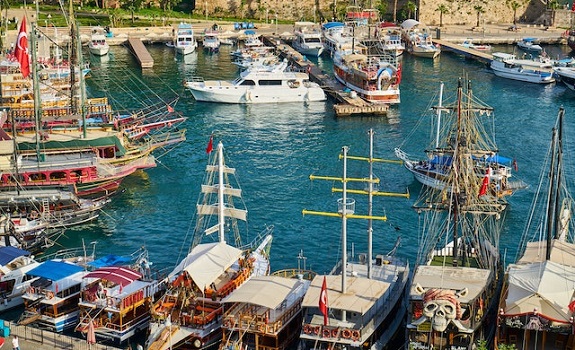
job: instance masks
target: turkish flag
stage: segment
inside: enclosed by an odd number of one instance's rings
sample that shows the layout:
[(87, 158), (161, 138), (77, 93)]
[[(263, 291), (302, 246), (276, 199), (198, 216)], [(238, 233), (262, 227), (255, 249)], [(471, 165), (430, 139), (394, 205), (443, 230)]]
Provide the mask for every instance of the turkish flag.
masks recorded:
[(575, 313), (575, 300), (573, 300), (568, 306), (569, 310), (573, 313)]
[(209, 154), (213, 151), (213, 135), (211, 135), (207, 146), (206, 149), (206, 153)]
[(323, 282), (320, 294), (319, 303), (319, 308), (320, 312), (324, 315), (324, 325), (328, 325), (328, 305), (327, 290), (326, 277), (324, 276)]
[(20, 69), (23, 76), (25, 79), (30, 73), (30, 63), (28, 53), (28, 44), (26, 26), (26, 17), (24, 17), (22, 21), (16, 43), (14, 54), (16, 58), (20, 65)]
[(174, 112), (174, 108), (172, 106), (168, 105), (167, 104), (167, 109), (169, 113), (173, 113)]
[(479, 193), (479, 197), (483, 196), (487, 194), (487, 190), (489, 182), (490, 170), (492, 168), (488, 167), (487, 170), (486, 174), (483, 180)]

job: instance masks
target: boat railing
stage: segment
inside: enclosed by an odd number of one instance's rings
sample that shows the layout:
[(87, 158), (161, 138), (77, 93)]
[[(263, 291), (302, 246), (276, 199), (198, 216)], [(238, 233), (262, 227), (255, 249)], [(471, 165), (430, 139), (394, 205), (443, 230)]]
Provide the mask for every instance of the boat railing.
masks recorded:
[(102, 327), (108, 329), (120, 332), (130, 328), (139, 323), (144, 319), (148, 318), (150, 317), (149, 313), (144, 313), (140, 315), (139, 315), (133, 319), (127, 322), (120, 324), (113, 323), (112, 321), (105, 322)]
[(204, 78), (202, 77), (196, 76), (192, 76), (190, 80), (188, 81), (191, 82), (204, 82)]

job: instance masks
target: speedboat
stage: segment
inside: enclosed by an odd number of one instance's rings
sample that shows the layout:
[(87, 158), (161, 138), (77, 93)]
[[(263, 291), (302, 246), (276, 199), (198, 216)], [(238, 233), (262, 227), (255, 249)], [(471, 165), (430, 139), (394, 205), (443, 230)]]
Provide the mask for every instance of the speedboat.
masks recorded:
[(292, 46), (299, 52), (307, 56), (319, 57), (324, 52), (323, 36), (319, 27), (315, 23), (309, 22), (295, 22), (294, 26), (295, 26), (294, 32), (295, 38), (292, 43)]
[(0, 312), (22, 305), (24, 303), (22, 296), (26, 291), (35, 278), (30, 278), (26, 273), (41, 264), (34, 259), (30, 252), (11, 246), (5, 247), (0, 247), (0, 292), (4, 299), (0, 306)]
[(529, 38), (524, 38), (521, 40), (517, 42), (517, 46), (521, 49), (526, 51), (537, 52), (541, 52), (543, 47), (539, 46), (541, 45), (535, 44), (536, 38), (528, 37)]
[(466, 48), (484, 52), (489, 52), (493, 49), (490, 45), (486, 44), (477, 44), (473, 43), (472, 39), (467, 39), (460, 44), (459, 45)]
[(97, 56), (103, 56), (108, 54), (109, 50), (109, 46), (106, 40), (106, 36), (101, 28), (95, 28), (92, 32), (88, 46), (90, 53)]
[(194, 32), (191, 24), (185, 23), (180, 23), (178, 26), (174, 42), (174, 46), (175, 52), (179, 54), (186, 55), (191, 53), (195, 51), (197, 47), (197, 42), (194, 36)]
[(408, 19), (401, 24), (402, 33), (402, 37), (406, 44), (407, 51), (415, 56), (430, 58), (434, 59), (434, 58), (438, 57), (441, 51), (438, 47), (434, 45), (429, 28), (417, 21), (412, 19)]
[(533, 83), (538, 83), (543, 84), (555, 82), (553, 75), (553, 66), (547, 62), (541, 62), (541, 60), (519, 59), (518, 60), (514, 54), (495, 52), (493, 55), (493, 59), (490, 64), (490, 66), (495, 75), (506, 78), (516, 80)]
[(275, 65), (253, 69), (248, 69), (240, 73), (239, 77), (233, 81), (205, 81), (201, 78), (196, 77), (185, 83), (185, 87), (189, 89), (197, 101), (227, 103), (251, 104), (256, 103), (303, 102), (325, 101), (326, 96), (322, 88), (316, 83), (309, 81), (308, 73), (287, 71), (288, 62), (284, 61)]

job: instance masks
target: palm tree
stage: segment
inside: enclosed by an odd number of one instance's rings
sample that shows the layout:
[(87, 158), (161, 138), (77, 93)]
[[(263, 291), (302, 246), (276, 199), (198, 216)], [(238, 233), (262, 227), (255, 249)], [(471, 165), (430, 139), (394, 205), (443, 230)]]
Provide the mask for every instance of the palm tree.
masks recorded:
[(516, 14), (518, 8), (522, 5), (516, 1), (513, 1), (509, 3), (509, 7), (513, 10), (513, 23), (515, 26), (517, 21)]
[(551, 24), (549, 24), (553, 27), (555, 23), (556, 11), (557, 9), (561, 8), (561, 6), (557, 0), (551, 0), (550, 2), (549, 0), (548, 6), (552, 11), (552, 15)]
[[(412, 18), (416, 19), (417, 21), (417, 18), (415, 18), (416, 4), (412, 1), (408, 1), (405, 7), (408, 13), (408, 18)], [(415, 16), (413, 17), (412, 17), (412, 13)]]
[(449, 10), (446, 5), (442, 4), (440, 4), (435, 10), (435, 11), (440, 13), (440, 27), (443, 27), (443, 15), (449, 13)]
[(393, 18), (393, 22), (396, 23), (397, 23), (397, 6), (398, 0), (396, 0), (394, 1)]
[(480, 5), (476, 5), (475, 7), (474, 5), (474, 10), (476, 11), (477, 17), (476, 27), (479, 27), (480, 25), (480, 15), (484, 13), (485, 13), (485, 9), (481, 6)]

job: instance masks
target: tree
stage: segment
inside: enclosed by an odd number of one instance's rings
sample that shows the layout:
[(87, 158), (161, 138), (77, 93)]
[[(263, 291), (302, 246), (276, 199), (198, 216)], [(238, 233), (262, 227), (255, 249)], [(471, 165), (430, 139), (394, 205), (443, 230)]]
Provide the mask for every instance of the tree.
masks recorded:
[(410, 0), (410, 2), (409, 0), (405, 6), (406, 11), (407, 9), (408, 18), (413, 18), (417, 20), (416, 15), (415, 13), (417, 8), (415, 3), (414, 2)]
[(397, 23), (397, 4), (398, 0), (396, 0), (394, 1), (393, 18), (393, 22), (396, 23)]
[(548, 6), (552, 11), (551, 27), (552, 25), (553, 27), (555, 23), (556, 11), (557, 9), (561, 8), (561, 6), (557, 0), (551, 0), (550, 2), (549, 0)]
[(388, 5), (387, 1), (380, 0), (377, 5), (377, 9), (379, 12), (381, 17), (383, 17), (387, 12)]
[(440, 27), (443, 27), (443, 15), (449, 13), (449, 10), (446, 5), (442, 4), (440, 4), (435, 10), (435, 11), (440, 13)]
[(484, 13), (485, 13), (485, 9), (481, 6), (480, 5), (476, 5), (475, 7), (474, 5), (474, 9), (477, 15), (477, 18), (476, 27), (479, 27), (480, 25), (480, 15)]
[(522, 5), (515, 1), (511, 1), (511, 2), (509, 5), (509, 6), (513, 11), (513, 24), (516, 25), (517, 23), (517, 15), (516, 15), (518, 8)]

